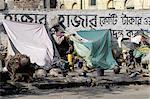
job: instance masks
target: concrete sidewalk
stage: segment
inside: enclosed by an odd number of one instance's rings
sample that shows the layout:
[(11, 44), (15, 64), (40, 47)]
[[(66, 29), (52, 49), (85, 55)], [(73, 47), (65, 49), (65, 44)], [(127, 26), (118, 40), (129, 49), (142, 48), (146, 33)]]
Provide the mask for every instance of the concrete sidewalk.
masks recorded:
[(16, 82), (12, 84), (11, 82), (7, 81), (8, 83), (1, 83), (0, 91), (1, 95), (13, 94), (17, 94), (27, 92), (31, 90), (43, 89), (58, 89), (67, 88), (82, 87), (80, 86), (89, 87), (100, 86), (104, 86), (107, 88), (111, 87), (109, 86), (127, 85), (149, 85), (150, 83), (150, 77), (143, 77), (143, 75), (138, 75), (131, 77), (127, 74), (124, 72), (119, 73), (121, 74), (114, 74), (112, 70), (107, 70), (106, 72), (105, 70), (105, 74), (106, 75), (97, 77), (95, 72), (89, 73), (87, 73), (87, 77), (79, 76), (80, 75), (76, 72), (70, 72), (67, 77), (47, 77), (44, 79), (40, 80), (36, 80), (33, 82), (32, 83)]
[(94, 71), (93, 73), (87, 73), (87, 77), (80, 76), (76, 75), (76, 73), (72, 74), (74, 73), (69, 74), (72, 76), (64, 77), (57, 78), (57, 77), (52, 78), (48, 78), (42, 82), (41, 83), (39, 82), (35, 82), (31, 85), (38, 87), (40, 89), (45, 89), (62, 88), (78, 87), (83, 86), (89, 87), (93, 86), (110, 85), (125, 85), (136, 84), (143, 85), (141, 84), (149, 85), (150, 83), (150, 77), (145, 77), (141, 74), (142, 75), (137, 75), (133, 77), (131, 77), (127, 74), (126, 73), (114, 74), (113, 71), (107, 70), (109, 71), (105, 71), (105, 75), (104, 76), (100, 76), (98, 77), (93, 75), (95, 75)]

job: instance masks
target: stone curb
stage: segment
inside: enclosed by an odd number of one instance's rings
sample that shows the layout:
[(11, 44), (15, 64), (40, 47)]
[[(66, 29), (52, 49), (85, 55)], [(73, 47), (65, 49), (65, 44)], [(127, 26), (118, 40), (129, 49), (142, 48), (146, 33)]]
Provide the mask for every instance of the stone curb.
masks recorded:
[(87, 87), (102, 86), (108, 85), (112, 86), (110, 85), (117, 85), (115, 86), (120, 85), (150, 85), (150, 80), (142, 80), (144, 81), (138, 80), (135, 80), (131, 81), (116, 81), (118, 82), (114, 81), (105, 81), (103, 82), (99, 81), (91, 82), (93, 81), (79, 82), (71, 82), (57, 83), (35, 83), (31, 85), (34, 86), (40, 89), (58, 89), (67, 88), (82, 87), (80, 86)]

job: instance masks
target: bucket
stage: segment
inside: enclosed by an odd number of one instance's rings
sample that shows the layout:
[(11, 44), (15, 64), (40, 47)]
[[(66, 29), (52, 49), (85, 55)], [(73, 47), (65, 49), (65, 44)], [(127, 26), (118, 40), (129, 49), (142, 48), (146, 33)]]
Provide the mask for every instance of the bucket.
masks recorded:
[(67, 57), (69, 64), (69, 65), (73, 65), (73, 55), (72, 54), (68, 54)]
[(97, 76), (104, 76), (104, 70), (105, 69), (97, 68), (96, 72), (97, 70)]

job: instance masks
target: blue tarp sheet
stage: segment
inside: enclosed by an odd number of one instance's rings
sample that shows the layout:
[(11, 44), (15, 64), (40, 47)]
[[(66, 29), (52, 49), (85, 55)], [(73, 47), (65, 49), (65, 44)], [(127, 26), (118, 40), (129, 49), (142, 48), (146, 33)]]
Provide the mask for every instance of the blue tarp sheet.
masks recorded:
[(117, 64), (112, 55), (111, 46), (111, 35), (110, 30), (86, 30), (84, 31), (77, 31), (77, 35), (81, 37), (82, 39), (80, 40), (84, 39), (85, 41), (81, 42), (83, 41), (78, 41), (74, 39), (73, 38), (74, 44), (74, 46), (76, 51), (80, 56), (84, 58), (87, 63), (88, 66), (105, 69), (112, 69), (116, 64), (117, 66)]

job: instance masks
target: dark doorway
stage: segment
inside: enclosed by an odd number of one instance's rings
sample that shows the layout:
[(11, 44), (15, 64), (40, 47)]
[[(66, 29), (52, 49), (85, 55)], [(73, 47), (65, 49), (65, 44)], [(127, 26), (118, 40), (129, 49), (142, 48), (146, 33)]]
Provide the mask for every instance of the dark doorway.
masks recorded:
[(57, 0), (50, 0), (50, 8), (56, 8), (57, 4)]

